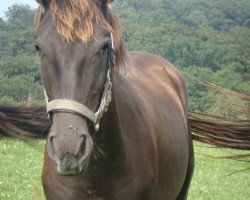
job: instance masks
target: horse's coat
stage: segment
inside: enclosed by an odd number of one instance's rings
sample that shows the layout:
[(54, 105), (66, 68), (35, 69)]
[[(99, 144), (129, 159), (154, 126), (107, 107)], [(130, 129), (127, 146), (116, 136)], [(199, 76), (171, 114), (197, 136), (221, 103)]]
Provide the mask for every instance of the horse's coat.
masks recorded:
[[(131, 52), (129, 55), (131, 68), (128, 69), (126, 75), (119, 73), (114, 73), (113, 83), (114, 87), (113, 91), (114, 95), (110, 107), (101, 124), (101, 129), (98, 133), (97, 138), (105, 153), (99, 160), (92, 159), (85, 175), (81, 175), (76, 177), (63, 177), (58, 175), (53, 167), (52, 162), (45, 151), (45, 157), (43, 175), (43, 182), (45, 186), (46, 195), (48, 199), (91, 199), (91, 195), (98, 199), (136, 200), (155, 199), (176, 199), (182, 188), (185, 194), (189, 187), (183, 183), (187, 175), (186, 183), (190, 181), (192, 170), (192, 162), (193, 158), (190, 134), (188, 130), (188, 124), (186, 90), (185, 85), (180, 75), (174, 67), (162, 59), (147, 53)], [(141, 57), (146, 57), (142, 61)], [(92, 195), (90, 191), (94, 191)]]
[[(106, 67), (109, 63), (111, 38), (109, 31), (113, 31), (115, 47), (114, 51), (118, 59), (115, 63), (111, 77), (113, 83), (112, 98), (108, 111), (103, 117), (100, 125), (100, 129), (95, 135), (91, 136), (92, 129), (88, 119), (66, 110), (53, 111), (51, 116), (52, 124), (45, 152), (42, 180), (47, 200), (86, 200), (90, 199), (111, 200), (163, 200), (186, 199), (193, 169), (193, 152), (191, 134), (189, 130), (189, 125), (187, 103), (187, 91), (185, 83), (182, 77), (175, 67), (165, 60), (152, 54), (139, 52), (128, 52), (125, 67), (119, 70), (119, 66), (126, 59), (116, 22), (107, 5), (107, 1), (98, 0), (94, 1), (87, 0), (81, 1), (77, 0), (65, 1), (42, 1), (38, 11), (39, 21), (35, 37), (36, 48), (41, 56), (42, 74), (49, 101), (57, 99), (71, 99), (84, 105), (93, 112), (97, 110), (100, 100), (106, 76)], [(78, 7), (85, 6), (82, 11)], [(94, 140), (95, 146), (92, 153), (93, 144)], [(75, 26), (76, 34), (72, 31)]]
[[(53, 111), (50, 117), (52, 122), (45, 151), (42, 180), (47, 200), (163, 200), (186, 199), (193, 171), (193, 148), (190, 128), (202, 135), (192, 135), (194, 139), (219, 146), (243, 149), (249, 149), (249, 121), (233, 121), (213, 116), (217, 122), (207, 121), (202, 118), (188, 117), (186, 85), (180, 73), (167, 61), (157, 56), (148, 53), (132, 52), (125, 53), (122, 42), (118, 24), (107, 5), (108, 0), (40, 0), (40, 6), (37, 12), (37, 27), (34, 44), (41, 57), (42, 72), (44, 84), (49, 100), (58, 99), (70, 99), (78, 102), (95, 112), (101, 99), (104, 85), (109, 64), (112, 39), (110, 31), (114, 36), (116, 60), (111, 77), (113, 84), (113, 91), (112, 100), (107, 112), (102, 118), (99, 131), (93, 135), (93, 128), (87, 119), (67, 110)], [(0, 109), (0, 129), (2, 134), (23, 137), (37, 137), (33, 134), (45, 129), (45, 136), (48, 131), (44, 127), (48, 124), (43, 109), (30, 107), (14, 109)]]

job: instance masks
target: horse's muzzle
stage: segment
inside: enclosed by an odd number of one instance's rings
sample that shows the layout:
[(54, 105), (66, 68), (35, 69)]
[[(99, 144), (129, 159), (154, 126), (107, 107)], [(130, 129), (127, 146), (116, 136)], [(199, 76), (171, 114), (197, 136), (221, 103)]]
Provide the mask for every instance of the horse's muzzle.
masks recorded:
[(89, 136), (83, 137), (79, 137), (79, 139), (76, 143), (77, 148), (73, 150), (72, 148), (71, 150), (67, 147), (66, 142), (62, 142), (63, 139), (57, 138), (59, 139), (52, 137), (54, 136), (50, 136), (47, 145), (47, 150), (49, 155), (51, 159), (55, 162), (57, 171), (59, 175), (77, 175), (85, 172), (88, 166), (90, 156), (92, 151), (93, 145), (92, 138)]
[(54, 122), (51, 128), (51, 131), (48, 138), (47, 145), (47, 151), (49, 156), (54, 163), (57, 171), (59, 175), (77, 175), (86, 171), (90, 158), (93, 147), (93, 140), (88, 132), (87, 121), (78, 116), (67, 113), (56, 113), (54, 116)]

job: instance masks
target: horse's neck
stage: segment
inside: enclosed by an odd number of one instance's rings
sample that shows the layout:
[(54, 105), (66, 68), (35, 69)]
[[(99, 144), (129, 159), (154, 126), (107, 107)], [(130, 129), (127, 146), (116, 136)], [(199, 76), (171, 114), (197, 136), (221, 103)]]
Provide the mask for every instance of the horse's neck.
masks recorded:
[(104, 115), (100, 125), (100, 131), (97, 135), (99, 139), (102, 138), (103, 145), (106, 145), (106, 148), (110, 148), (114, 150), (118, 150), (121, 146), (120, 143), (122, 142), (121, 139), (122, 130), (121, 129), (120, 112), (122, 112), (123, 111), (119, 110), (120, 99), (119, 95), (121, 92), (119, 89), (119, 85), (122, 84), (120, 80), (118, 81), (113, 80), (112, 96), (112, 100), (108, 108), (108, 110)]
[(122, 146), (120, 124), (119, 118), (119, 114), (117, 108), (117, 103), (115, 93), (113, 89), (113, 97), (108, 109), (108, 110), (104, 115), (100, 125), (100, 129), (94, 138), (95, 144), (93, 155), (90, 164), (88, 173), (89, 179), (95, 187), (100, 188), (105, 188), (105, 190), (108, 190), (106, 181), (110, 181), (112, 177), (116, 178), (116, 173), (120, 172), (123, 165), (122, 160), (122, 153), (123, 151)]
[(121, 146), (122, 141), (121, 136), (122, 133), (120, 125), (120, 120), (118, 108), (117, 104), (118, 104), (116, 97), (115, 91), (113, 89), (113, 95), (112, 100), (109, 106), (108, 110), (105, 114), (101, 123), (101, 127), (100, 131), (97, 136), (97, 140), (98, 138), (100, 142), (100, 146), (101, 144), (110, 158), (110, 155), (113, 159), (115, 157), (114, 152), (120, 152), (122, 149), (122, 144)]

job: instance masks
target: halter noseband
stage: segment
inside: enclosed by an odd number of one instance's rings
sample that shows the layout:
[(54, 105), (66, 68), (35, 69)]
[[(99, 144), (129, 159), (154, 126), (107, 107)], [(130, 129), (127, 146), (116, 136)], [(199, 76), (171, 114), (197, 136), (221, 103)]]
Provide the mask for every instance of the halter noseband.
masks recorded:
[(112, 40), (111, 46), (108, 51), (107, 75), (106, 81), (104, 85), (104, 88), (101, 101), (98, 109), (96, 113), (95, 113), (88, 108), (84, 105), (80, 103), (70, 99), (57, 99), (50, 101), (49, 100), (46, 91), (44, 90), (46, 101), (47, 112), (49, 115), (49, 119), (50, 117), (50, 113), (55, 112), (61, 112), (65, 111), (77, 114), (87, 118), (88, 119), (93, 122), (94, 128), (96, 132), (99, 130), (100, 125), (100, 121), (103, 115), (108, 109), (108, 107), (112, 99), (112, 84), (110, 76), (111, 74), (111, 68), (114, 63), (115, 59), (114, 49), (113, 36), (111, 32), (111, 42)]

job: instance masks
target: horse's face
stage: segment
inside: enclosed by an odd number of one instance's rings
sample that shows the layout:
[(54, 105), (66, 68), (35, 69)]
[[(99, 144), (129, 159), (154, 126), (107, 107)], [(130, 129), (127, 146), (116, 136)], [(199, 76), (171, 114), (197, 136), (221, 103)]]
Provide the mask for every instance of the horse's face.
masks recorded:
[[(77, 39), (71, 42), (67, 42), (61, 37), (53, 24), (52, 16), (49, 9), (41, 21), (35, 35), (34, 44), (41, 58), (41, 68), (44, 85), (49, 101), (57, 99), (69, 99), (84, 105), (90, 110), (94, 112), (98, 109), (104, 86), (107, 76), (107, 68), (109, 55), (110, 42), (111, 44), (110, 32), (94, 24), (94, 37), (86, 43), (82, 42)], [(51, 114), (52, 125), (47, 144), (47, 150), (50, 157), (55, 164), (59, 174), (64, 175), (72, 175), (81, 173), (86, 169), (93, 146), (92, 139), (90, 133), (92, 123), (86, 118), (73, 112), (62, 110), (57, 110)]]

